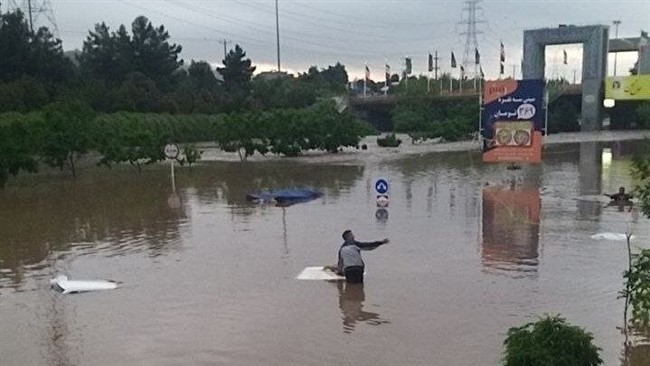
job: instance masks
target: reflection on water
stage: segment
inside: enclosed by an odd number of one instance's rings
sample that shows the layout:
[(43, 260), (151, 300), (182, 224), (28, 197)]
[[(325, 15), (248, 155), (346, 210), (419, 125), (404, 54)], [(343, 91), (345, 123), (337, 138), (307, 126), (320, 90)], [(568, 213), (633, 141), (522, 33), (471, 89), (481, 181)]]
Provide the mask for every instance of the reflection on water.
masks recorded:
[[(579, 196), (596, 196), (601, 194), (601, 177), (603, 161), (602, 158), (602, 148), (599, 143), (593, 142), (588, 142), (584, 143), (580, 143), (579, 166)], [(602, 203), (596, 200), (592, 200), (578, 199), (578, 212), (581, 219), (588, 220), (599, 220)]]
[(378, 313), (364, 311), (363, 306), (365, 299), (364, 284), (349, 284), (342, 281), (336, 281), (339, 299), (339, 307), (342, 313), (343, 327), (343, 332), (348, 334), (353, 332), (358, 323), (364, 322), (370, 325), (390, 324), (389, 320), (382, 319)]
[[(591, 240), (595, 232), (622, 232), (630, 225), (639, 239), (634, 245), (643, 247), (650, 236), (648, 220), (610, 206), (602, 194), (629, 185), (629, 158), (643, 143), (548, 145), (542, 165), (511, 172), (499, 165), (481, 165), (479, 152), (435, 154), (345, 164), (304, 164), (293, 161), (257, 163), (206, 163), (177, 170), (177, 194), (172, 193), (168, 167), (149, 167), (140, 174), (128, 169), (87, 170), (76, 180), (53, 176), (31, 177), (0, 192), (0, 364), (7, 365), (225, 364), (230, 365), (275, 364), (411, 364), (492, 365), (500, 363), (504, 330), (544, 313), (559, 313), (593, 333), (608, 366), (620, 363), (623, 337), (616, 328), (622, 322), (622, 301), (617, 299), (627, 259), (624, 246), (616, 242)], [(391, 237), (391, 245), (365, 259), (371, 271), (364, 287), (294, 280), (294, 275), (307, 266), (329, 264), (340, 243), (340, 231), (351, 227), (365, 237)], [(119, 290), (78, 296), (57, 295), (47, 288), (47, 279), (62, 270), (72, 277), (114, 279), (125, 283)], [(293, 187), (313, 188), (325, 192), (320, 199), (287, 207), (253, 204), (245, 200), (249, 191)], [(390, 209), (378, 209), (372, 183), (380, 175), (391, 182)], [(637, 345), (627, 353), (635, 366), (648, 360), (643, 347)]]
[(483, 188), (482, 226), (483, 230), (482, 257), (483, 263), (486, 268), (501, 271), (508, 271), (537, 273), (541, 201), (538, 189), (526, 187), (515, 188), (514, 184), (509, 188)]

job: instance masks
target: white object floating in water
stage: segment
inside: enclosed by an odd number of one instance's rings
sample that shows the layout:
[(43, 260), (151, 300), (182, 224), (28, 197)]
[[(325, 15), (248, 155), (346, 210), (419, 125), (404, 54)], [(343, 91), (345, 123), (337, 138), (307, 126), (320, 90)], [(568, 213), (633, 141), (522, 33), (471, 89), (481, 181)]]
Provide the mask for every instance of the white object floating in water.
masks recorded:
[(301, 280), (345, 280), (345, 277), (339, 275), (330, 270), (324, 268), (326, 267), (307, 267), (295, 278)]
[[(622, 241), (626, 241), (627, 239), (627, 235), (623, 233), (605, 232), (601, 233), (598, 233), (591, 236), (592, 239), (599, 240), (603, 240)], [(632, 239), (635, 236), (631, 236)]]
[(65, 294), (74, 293), (114, 289), (119, 286), (116, 282), (104, 280), (69, 280), (66, 276), (62, 275), (50, 280), (52, 288)]

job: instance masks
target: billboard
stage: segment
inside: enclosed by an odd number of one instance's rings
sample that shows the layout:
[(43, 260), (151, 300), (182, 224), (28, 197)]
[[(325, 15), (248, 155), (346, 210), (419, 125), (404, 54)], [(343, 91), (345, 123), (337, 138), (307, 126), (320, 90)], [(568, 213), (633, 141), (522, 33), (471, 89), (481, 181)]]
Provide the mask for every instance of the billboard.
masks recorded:
[(544, 84), (543, 80), (522, 80), (507, 79), (503, 80), (486, 81), (483, 94), (482, 113), (483, 162), (514, 162), (541, 163), (542, 131), (544, 127), (544, 115), (543, 94)]
[(650, 100), (650, 75), (634, 75), (630, 76), (620, 76), (606, 77), (605, 94), (605, 99), (624, 100)]

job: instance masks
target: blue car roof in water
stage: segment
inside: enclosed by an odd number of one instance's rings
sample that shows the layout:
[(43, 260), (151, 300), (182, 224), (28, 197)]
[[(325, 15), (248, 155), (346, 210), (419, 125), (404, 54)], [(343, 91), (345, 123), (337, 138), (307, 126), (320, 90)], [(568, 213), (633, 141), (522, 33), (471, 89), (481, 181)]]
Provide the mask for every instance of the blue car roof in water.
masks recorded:
[(274, 199), (277, 201), (300, 200), (305, 200), (317, 198), (323, 195), (318, 191), (310, 189), (280, 189), (278, 190), (263, 191), (257, 192), (252, 192), (247, 195), (248, 200), (269, 200)]

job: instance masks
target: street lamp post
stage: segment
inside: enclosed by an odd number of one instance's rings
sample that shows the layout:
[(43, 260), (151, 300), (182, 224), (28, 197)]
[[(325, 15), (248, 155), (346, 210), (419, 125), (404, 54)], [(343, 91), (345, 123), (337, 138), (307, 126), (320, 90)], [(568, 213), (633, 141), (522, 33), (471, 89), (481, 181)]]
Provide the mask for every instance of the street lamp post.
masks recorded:
[[(618, 29), (621, 22), (620, 20), (614, 20), (613, 23), (615, 26), (615, 38), (618, 39)], [(614, 65), (614, 76), (618, 75), (617, 74), (617, 56), (618, 52), (615, 52)]]

